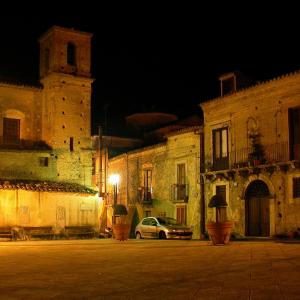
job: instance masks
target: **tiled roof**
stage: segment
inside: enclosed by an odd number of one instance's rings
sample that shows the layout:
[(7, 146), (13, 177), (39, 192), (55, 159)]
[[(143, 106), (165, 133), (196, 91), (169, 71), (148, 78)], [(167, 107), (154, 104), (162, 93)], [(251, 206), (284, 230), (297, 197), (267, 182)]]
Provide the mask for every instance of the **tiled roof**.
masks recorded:
[(97, 191), (81, 185), (73, 183), (53, 182), (49, 181), (21, 180), (10, 180), (0, 179), (0, 190), (25, 190), (29, 191), (52, 192), (62, 192), (73, 193), (92, 194), (96, 194)]
[(292, 72), (275, 77), (268, 80), (263, 81), (259, 81), (252, 85), (251, 86), (240, 89), (234, 93), (232, 94), (225, 95), (222, 97), (217, 97), (210, 99), (203, 99), (201, 104), (205, 104), (205, 103), (223, 99), (228, 97), (228, 98), (235, 95), (252, 90), (260, 86), (263, 86), (273, 82), (277, 81), (294, 76), (296, 76), (300, 74), (300, 70), (297, 70)]
[(42, 89), (43, 87), (41, 83), (37, 81), (31, 80), (25, 80), (23, 79), (21, 80), (13, 78), (5, 77), (0, 75), (0, 83), (10, 85), (12, 85), (30, 88)]

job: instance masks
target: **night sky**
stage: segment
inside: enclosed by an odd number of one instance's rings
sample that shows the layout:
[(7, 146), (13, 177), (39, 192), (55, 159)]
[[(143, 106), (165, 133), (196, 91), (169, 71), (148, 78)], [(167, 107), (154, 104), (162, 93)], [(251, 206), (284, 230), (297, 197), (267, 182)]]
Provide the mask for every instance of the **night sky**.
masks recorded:
[[(1, 42), (0, 53), (0, 76), (28, 80), (38, 80), (38, 37), (53, 25), (58, 25), (94, 33), (92, 48), (92, 75), (96, 80), (93, 85), (92, 106), (92, 133), (97, 133), (97, 125), (104, 125), (106, 113), (107, 134), (123, 135), (124, 116), (137, 112), (156, 111), (175, 113), (181, 118), (195, 113), (201, 114), (198, 104), (202, 101), (216, 97), (219, 93), (218, 76), (223, 73), (238, 70), (254, 80), (263, 81), (279, 75), (300, 69), (299, 28), (296, 16), (292, 15), (292, 7), (287, 12), (280, 7), (277, 12), (264, 10), (254, 14), (258, 10), (245, 7), (238, 13), (227, 14), (223, 11), (195, 11), (193, 7), (183, 12), (179, 6), (175, 11), (167, 9), (159, 13), (155, 10), (147, 10), (136, 7), (130, 14), (112, 10), (79, 15), (80, 8), (76, 14), (48, 16), (1, 16), (0, 21)], [(283, 20), (283, 15), (288, 18)]]

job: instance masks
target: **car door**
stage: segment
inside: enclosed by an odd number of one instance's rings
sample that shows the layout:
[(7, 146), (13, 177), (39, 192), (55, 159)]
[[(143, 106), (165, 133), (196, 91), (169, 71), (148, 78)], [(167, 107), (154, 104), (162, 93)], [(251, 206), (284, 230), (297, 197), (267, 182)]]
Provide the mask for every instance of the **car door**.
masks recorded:
[(147, 238), (151, 237), (150, 234), (150, 227), (151, 219), (149, 218), (145, 218), (142, 222), (142, 224), (140, 228), (141, 233), (143, 238)]
[(157, 229), (158, 223), (156, 219), (154, 218), (150, 218), (149, 231), (149, 237), (152, 238), (156, 238), (158, 237), (157, 233)]

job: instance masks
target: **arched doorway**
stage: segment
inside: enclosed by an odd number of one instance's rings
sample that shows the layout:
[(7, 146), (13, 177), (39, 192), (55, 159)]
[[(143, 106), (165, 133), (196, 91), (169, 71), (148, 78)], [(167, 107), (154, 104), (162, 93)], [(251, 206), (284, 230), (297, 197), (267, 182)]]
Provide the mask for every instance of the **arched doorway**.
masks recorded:
[(245, 208), (246, 226), (246, 236), (270, 236), (270, 204), (269, 206), (270, 193), (267, 185), (261, 180), (253, 180), (247, 188), (245, 195), (246, 204)]

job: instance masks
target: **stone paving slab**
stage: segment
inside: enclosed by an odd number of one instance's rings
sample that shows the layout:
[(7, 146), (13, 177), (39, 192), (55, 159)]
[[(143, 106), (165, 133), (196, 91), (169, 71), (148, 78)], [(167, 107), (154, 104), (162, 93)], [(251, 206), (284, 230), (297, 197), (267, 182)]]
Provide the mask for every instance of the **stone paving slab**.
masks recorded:
[(121, 242), (109, 239), (89, 240), (4, 242), (0, 242), (0, 299), (152, 299), (300, 299), (300, 244), (293, 244), (269, 242), (233, 242), (227, 246), (213, 246), (205, 241), (132, 240)]

